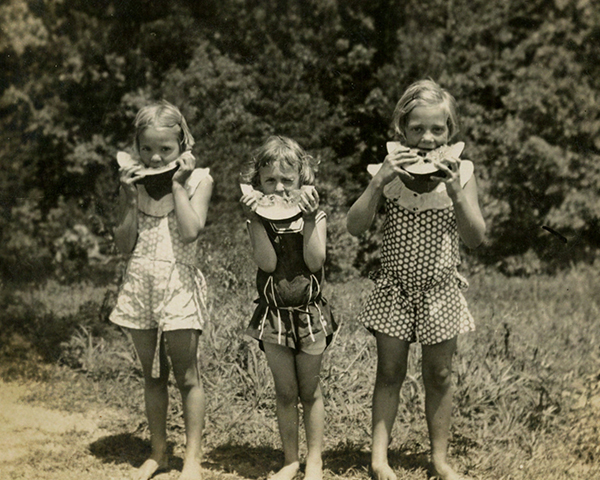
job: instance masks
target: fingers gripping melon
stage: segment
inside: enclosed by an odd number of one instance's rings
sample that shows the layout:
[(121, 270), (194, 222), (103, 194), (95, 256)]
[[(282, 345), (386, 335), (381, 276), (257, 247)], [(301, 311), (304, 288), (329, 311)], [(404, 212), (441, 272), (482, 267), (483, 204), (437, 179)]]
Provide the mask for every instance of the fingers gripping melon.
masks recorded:
[(267, 196), (256, 190), (249, 184), (241, 184), (240, 186), (243, 194), (250, 194), (254, 193), (257, 197), (258, 205), (256, 212), (258, 215), (266, 219), (275, 221), (280, 220), (288, 220), (302, 213), (299, 205), (301, 190), (295, 190), (285, 197), (273, 194)]
[[(442, 146), (437, 149), (427, 152), (422, 157), (419, 161), (403, 168), (414, 176), (419, 175), (431, 175), (439, 170), (432, 162), (441, 162), (444, 158), (460, 156), (464, 148), (464, 142), (459, 142), (451, 146)], [(386, 198), (395, 199), (399, 198), (403, 188), (403, 184), (398, 176), (384, 187), (383, 193)], [(400, 149), (405, 149), (400, 142), (387, 142), (386, 147), (388, 153), (393, 153)], [(367, 166), (367, 170), (371, 176), (375, 176), (380, 169), (382, 164), (371, 164)]]
[(145, 168), (142, 163), (135, 160), (128, 154), (124, 152), (117, 152), (117, 160), (119, 167), (123, 168), (142, 167), (134, 173), (139, 177), (135, 182), (143, 185), (150, 196), (156, 200), (158, 200), (171, 192), (171, 182), (174, 175), (179, 166), (176, 161), (174, 161), (164, 166), (157, 168)]
[[(465, 145), (464, 142), (457, 142), (456, 144), (450, 145), (444, 145), (430, 151), (418, 151), (417, 154), (420, 157), (418, 161), (412, 164), (402, 167), (408, 172), (414, 175), (431, 175), (439, 170), (434, 162), (441, 163), (445, 158), (452, 157), (459, 157), (463, 150)], [(387, 142), (386, 147), (389, 153), (393, 153), (403, 146), (398, 142)]]
[(129, 168), (139, 166), (143, 167), (135, 173), (139, 176), (144, 177), (137, 181), (140, 183), (155, 183), (154, 179), (145, 181), (144, 179), (148, 177), (162, 176), (170, 180), (173, 176), (178, 167), (176, 160), (168, 164), (158, 168), (147, 168), (142, 166), (144, 165), (135, 160), (128, 154), (124, 152), (117, 152), (117, 162), (121, 168)]

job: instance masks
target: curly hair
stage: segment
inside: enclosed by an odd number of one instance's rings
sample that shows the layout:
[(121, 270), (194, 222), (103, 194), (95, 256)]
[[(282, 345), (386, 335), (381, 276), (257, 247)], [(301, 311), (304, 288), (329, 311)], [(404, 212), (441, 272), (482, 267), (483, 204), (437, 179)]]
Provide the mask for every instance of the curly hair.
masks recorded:
[(250, 184), (255, 188), (260, 186), (260, 179), (259, 172), (261, 168), (272, 165), (279, 162), (297, 170), (299, 174), (300, 186), (305, 185), (313, 185), (319, 161), (309, 154), (294, 140), (283, 136), (270, 136), (263, 145), (256, 149), (244, 172), (241, 173), (241, 182)]

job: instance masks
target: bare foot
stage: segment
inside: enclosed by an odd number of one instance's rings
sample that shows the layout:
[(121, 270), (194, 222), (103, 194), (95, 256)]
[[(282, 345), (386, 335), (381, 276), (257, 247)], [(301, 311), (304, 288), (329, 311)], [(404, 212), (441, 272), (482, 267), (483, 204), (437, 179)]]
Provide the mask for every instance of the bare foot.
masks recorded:
[(466, 478), (459, 475), (451, 468), (449, 464), (445, 462), (439, 462), (437, 463), (431, 462), (428, 467), (428, 475), (430, 479), (443, 480), (467, 480)]
[(298, 472), (300, 466), (298, 461), (297, 461), (285, 466), (280, 470), (267, 480), (292, 480)]
[(305, 471), (304, 480), (323, 480), (322, 460), (318, 458), (318, 461), (307, 461)]
[(372, 472), (374, 480), (397, 480), (397, 476), (387, 462), (383, 464), (372, 464)]
[(144, 462), (132, 475), (132, 480), (148, 480), (159, 470), (166, 469), (168, 466), (168, 457), (164, 454), (160, 459), (156, 460), (155, 458), (151, 457)]
[(195, 459), (191, 460), (186, 459), (180, 476), (178, 480), (202, 480), (202, 469), (200, 461)]

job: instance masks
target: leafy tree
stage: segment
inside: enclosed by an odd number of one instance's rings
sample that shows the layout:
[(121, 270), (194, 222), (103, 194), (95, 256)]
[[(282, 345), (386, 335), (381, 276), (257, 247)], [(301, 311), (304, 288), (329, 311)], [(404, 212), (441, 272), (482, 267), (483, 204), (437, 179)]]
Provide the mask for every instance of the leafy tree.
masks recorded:
[(344, 1), (326, 0), (202, 0), (153, 1), (9, 0), (0, 7), (0, 126), (4, 135), (0, 147), (0, 273), (6, 278), (40, 278), (52, 272), (72, 279), (89, 262), (110, 267), (112, 210), (117, 185), (115, 151), (130, 148), (134, 113), (148, 101), (166, 98), (181, 107), (198, 141), (194, 151), (202, 164), (210, 166), (216, 181), (211, 220), (241, 222), (238, 206), (238, 173), (267, 134), (290, 135), (322, 160), (317, 183), (330, 218), (332, 243), (328, 268), (339, 277), (375, 265), (379, 240), (375, 229), (358, 241), (347, 236), (344, 227), (344, 213), (367, 183), (366, 164), (383, 160), (393, 107), (404, 89), (415, 80), (429, 76), (448, 88), (458, 99), (462, 120), (461, 139), (467, 142), (466, 156), (476, 161), (482, 206), (488, 223), (489, 243), (477, 253), (481, 259), (516, 273), (597, 256), (600, 240), (599, 104), (600, 6), (590, 0), (525, 1), (407, 0)]

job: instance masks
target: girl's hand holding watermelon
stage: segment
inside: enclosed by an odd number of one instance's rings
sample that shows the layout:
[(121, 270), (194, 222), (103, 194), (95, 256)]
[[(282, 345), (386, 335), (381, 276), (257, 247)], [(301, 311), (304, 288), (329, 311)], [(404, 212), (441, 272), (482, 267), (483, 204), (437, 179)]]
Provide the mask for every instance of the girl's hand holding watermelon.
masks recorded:
[(137, 191), (135, 183), (141, 178), (137, 173), (144, 168), (140, 165), (130, 165), (119, 168), (119, 179), (121, 186), (122, 191), (126, 196), (126, 198), (130, 200), (137, 199)]
[(259, 201), (263, 194), (259, 191), (254, 189), (250, 186), (242, 183), (242, 190), (243, 196), (239, 199), (242, 206), (242, 210), (245, 216), (249, 220), (251, 220), (257, 216), (256, 211), (259, 205)]
[(414, 151), (409, 148), (402, 145), (398, 142), (388, 142), (387, 146), (388, 152), (381, 167), (377, 173), (380, 179), (382, 185), (386, 185), (398, 177), (402, 180), (413, 181), (413, 176), (404, 168), (407, 166), (415, 163), (418, 161), (418, 157)]
[(192, 153), (189, 149), (179, 156), (175, 162), (176, 162), (179, 167), (174, 174), (172, 180), (174, 182), (176, 182), (184, 186), (187, 180), (196, 167), (196, 159)]
[(300, 209), (305, 220), (314, 220), (317, 214), (319, 205), (319, 196), (317, 191), (314, 186), (310, 185), (303, 185), (300, 190), (300, 199), (298, 205)]
[(441, 182), (445, 183), (447, 192), (450, 198), (453, 199), (461, 192), (463, 188), (461, 184), (460, 167), (461, 160), (456, 156), (448, 156), (440, 160), (434, 160), (433, 164), (437, 167), (439, 172), (437, 176), (441, 177)]

